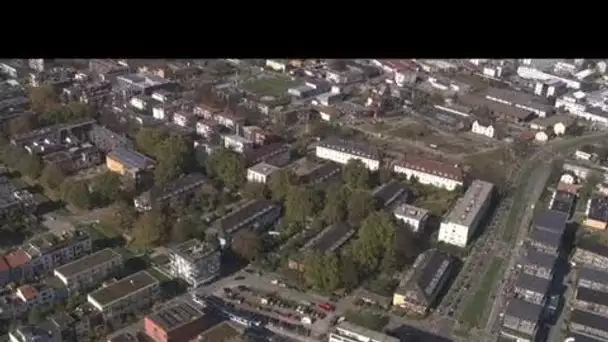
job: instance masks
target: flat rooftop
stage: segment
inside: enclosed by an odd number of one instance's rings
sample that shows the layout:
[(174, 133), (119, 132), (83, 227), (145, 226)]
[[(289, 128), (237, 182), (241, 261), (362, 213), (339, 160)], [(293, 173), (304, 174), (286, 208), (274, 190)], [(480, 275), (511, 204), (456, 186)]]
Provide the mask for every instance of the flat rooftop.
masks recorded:
[(93, 299), (102, 306), (105, 306), (141, 290), (159, 283), (158, 279), (155, 278), (146, 271), (141, 271), (134, 274), (89, 294), (89, 297)]
[(124, 147), (118, 147), (112, 151), (108, 155), (108, 157), (117, 161), (123, 164), (129, 168), (138, 169), (146, 169), (154, 164), (154, 160), (132, 149)]
[(248, 170), (254, 172), (258, 174), (261, 174), (265, 176), (269, 176), (274, 173), (281, 169), (281, 168), (275, 166), (264, 162), (262, 162), (250, 167)]
[(203, 312), (189, 303), (180, 301), (180, 302), (155, 312), (146, 317), (167, 332), (171, 331), (191, 322), (205, 315)]
[(70, 278), (85, 271), (110, 262), (117, 259), (121, 259), (123, 257), (111, 248), (105, 249), (77, 260), (69, 263), (58, 268), (55, 271), (67, 278)]
[(53, 250), (58, 249), (77, 242), (86, 240), (90, 238), (88, 234), (82, 231), (78, 230), (72, 230), (74, 231), (50, 232), (44, 233), (33, 238), (28, 241), (29, 246), (33, 248), (42, 253), (49, 252)]
[(608, 306), (608, 294), (604, 292), (582, 287), (577, 288), (576, 300), (597, 304), (603, 306)]
[(445, 219), (446, 221), (469, 227), (472, 223), (474, 219), (478, 216), (481, 209), (484, 204), (491, 199), (491, 196), (494, 185), (491, 183), (479, 180), (474, 180), (465, 193), (457, 202), (453, 209), (450, 212)]
[(228, 322), (222, 322), (212, 327), (199, 335), (198, 342), (209, 342), (226, 341), (237, 336), (243, 335), (242, 334), (241, 330), (234, 325)]
[(536, 304), (530, 303), (522, 299), (511, 299), (506, 308), (505, 313), (505, 317), (508, 316), (513, 317), (520, 320), (524, 320), (530, 322), (538, 322), (543, 308), (542, 306)]
[(603, 244), (601, 244), (588, 238), (582, 238), (577, 244), (577, 249), (585, 250), (585, 251), (600, 255), (604, 257), (608, 257), (608, 246)]
[(606, 323), (606, 318), (602, 316), (597, 315), (587, 312), (576, 309), (571, 312), (570, 320), (572, 324), (579, 324), (588, 327), (592, 328), (597, 329), (604, 332), (608, 332), (608, 326)]
[(413, 219), (420, 220), (428, 215), (428, 210), (411, 205), (403, 203), (396, 207), (393, 211), (395, 215), (412, 218)]
[(608, 222), (608, 198), (601, 196), (595, 196), (590, 199), (589, 207), (589, 211), (587, 217), (589, 219), (598, 221), (603, 222)]
[(601, 270), (585, 267), (585, 266), (580, 267), (578, 272), (579, 280), (584, 280), (604, 285), (608, 285), (608, 272)]
[(569, 217), (576, 198), (574, 194), (564, 191), (557, 190), (550, 209), (557, 212), (567, 214), (566, 218)]
[(540, 229), (536, 227), (530, 232), (529, 239), (545, 246), (557, 249), (561, 246), (561, 236), (545, 230)]
[(214, 245), (197, 239), (192, 239), (177, 245), (171, 247), (171, 250), (185, 259), (195, 263), (198, 260), (203, 259), (218, 250)]
[(557, 256), (543, 252), (532, 246), (526, 246), (525, 252), (520, 261), (519, 264), (523, 266), (528, 265), (532, 265), (538, 267), (549, 269), (553, 269), (557, 261)]
[(545, 295), (549, 290), (550, 284), (551, 282), (547, 279), (541, 278), (521, 272), (517, 278), (515, 286), (518, 288), (528, 290), (537, 293)]
[[(399, 342), (399, 339), (385, 334), (380, 332), (365, 328), (346, 321), (343, 321), (336, 326), (336, 330), (338, 331), (342, 330), (353, 333), (370, 338), (372, 340), (379, 342)], [(340, 333), (337, 334), (340, 335)]]

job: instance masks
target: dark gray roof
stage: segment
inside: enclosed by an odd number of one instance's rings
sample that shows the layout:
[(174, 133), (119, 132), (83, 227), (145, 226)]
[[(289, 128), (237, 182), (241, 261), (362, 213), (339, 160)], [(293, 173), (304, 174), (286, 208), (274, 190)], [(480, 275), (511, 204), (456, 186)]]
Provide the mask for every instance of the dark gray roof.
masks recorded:
[(171, 331), (179, 327), (203, 316), (204, 313), (190, 304), (185, 302), (180, 302), (176, 304), (158, 311), (148, 316), (148, 318), (154, 322), (160, 327), (167, 332)]
[(601, 196), (596, 196), (591, 199), (589, 208), (589, 212), (587, 216), (590, 219), (599, 221), (604, 222), (608, 222), (608, 198)]
[(549, 210), (539, 215), (535, 220), (535, 227), (544, 231), (550, 232), (555, 234), (562, 235), (566, 228), (566, 222), (568, 215), (559, 211)]
[(375, 148), (369, 145), (369, 143), (343, 139), (335, 137), (330, 137), (319, 143), (319, 146), (325, 147), (330, 149), (337, 150), (352, 154), (358, 156), (371, 159), (379, 159), (380, 157), (379, 151)]
[(516, 287), (528, 290), (545, 295), (549, 291), (550, 282), (549, 280), (530, 275), (522, 272), (518, 277), (516, 283)]
[(207, 182), (206, 178), (203, 174), (199, 173), (193, 173), (191, 174), (187, 174), (182, 176), (177, 179), (170, 182), (161, 187), (155, 187), (150, 191), (150, 195), (152, 200), (162, 200), (173, 197), (179, 194), (186, 193), (184, 192), (195, 190), (200, 187)]
[(551, 254), (545, 253), (532, 246), (527, 246), (525, 252), (525, 253), (520, 262), (523, 265), (532, 265), (549, 269), (553, 269), (557, 260), (556, 256)]
[(250, 221), (253, 222), (253, 218), (273, 208), (277, 208), (277, 205), (270, 201), (266, 200), (254, 200), (228, 214), (216, 221), (215, 225), (220, 229), (224, 231), (224, 233), (231, 234), (248, 224)]
[(543, 307), (539, 305), (531, 303), (521, 299), (512, 299), (508, 304), (505, 312), (505, 316), (509, 316), (517, 318), (521, 320), (525, 320), (531, 322), (538, 322), (542, 312)]
[(603, 292), (581, 287), (580, 286), (577, 290), (576, 300), (580, 300), (585, 302), (598, 304), (604, 306), (608, 306), (608, 293)]
[(539, 229), (535, 227), (530, 234), (530, 239), (537, 242), (549, 247), (553, 247), (557, 250), (561, 244), (561, 236), (550, 232), (546, 230)]
[(596, 254), (600, 255), (604, 257), (608, 257), (608, 246), (599, 243), (591, 240), (588, 238), (582, 238), (577, 244), (577, 248), (583, 250)]
[(454, 258), (448, 254), (435, 249), (426, 252), (417, 259), (414, 266), (414, 271), (410, 279), (404, 279), (405, 283), (399, 286), (401, 287), (405, 286), (404, 290), (414, 290), (420, 294), (420, 300), (426, 300), (428, 305), (434, 299), (440, 290), (439, 286), (442, 282), (442, 279), (449, 274), (454, 263)]
[(569, 218), (575, 199), (575, 195), (571, 193), (557, 190), (551, 207), (551, 211), (554, 211), (566, 214)]
[(608, 272), (591, 268), (585, 267), (581, 267), (578, 274), (580, 280), (585, 280), (601, 284), (608, 285)]
[(381, 207), (385, 207), (389, 206), (397, 199), (401, 197), (406, 201), (407, 201), (408, 186), (396, 181), (392, 181), (381, 185), (374, 189), (373, 194), (377, 202)]
[(597, 315), (587, 312), (576, 309), (572, 311), (570, 319), (571, 322), (603, 331), (608, 333), (608, 324), (606, 324), (608, 319), (602, 316)]
[(324, 253), (334, 252), (347, 242), (355, 233), (355, 229), (344, 223), (337, 223), (327, 227), (304, 246), (302, 250), (315, 250)]

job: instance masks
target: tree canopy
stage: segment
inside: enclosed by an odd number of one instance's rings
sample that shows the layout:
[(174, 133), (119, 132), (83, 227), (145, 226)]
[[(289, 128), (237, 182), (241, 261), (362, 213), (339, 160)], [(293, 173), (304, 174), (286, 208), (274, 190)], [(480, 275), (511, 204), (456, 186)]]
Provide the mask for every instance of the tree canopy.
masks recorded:
[(130, 236), (133, 238), (133, 244), (141, 248), (149, 249), (157, 246), (165, 240), (165, 218), (161, 212), (155, 211), (147, 212), (140, 216), (135, 222)]
[(371, 184), (370, 177), (370, 172), (361, 161), (354, 159), (350, 159), (344, 168), (343, 173), (343, 178), (345, 183), (352, 189), (369, 189)]
[(88, 184), (84, 180), (78, 181), (74, 181), (67, 179), (61, 184), (60, 188), (61, 198), (66, 202), (78, 208), (88, 210), (93, 208), (93, 200), (91, 192), (89, 191)]
[(388, 213), (381, 212), (373, 212), (362, 222), (361, 227), (358, 232), (357, 238), (352, 249), (352, 256), (359, 268), (369, 273), (376, 271), (379, 267), (388, 250), (394, 250), (396, 233), (397, 229)]
[(329, 293), (339, 288), (341, 282), (340, 275), (340, 266), (338, 257), (334, 253), (330, 253), (323, 255), (316, 251), (312, 251), (306, 255), (304, 266), (304, 276), (307, 284), (317, 291), (324, 293)]
[(116, 201), (120, 198), (121, 194), (121, 181), (120, 176), (111, 172), (107, 172), (96, 177), (92, 180), (91, 187), (98, 197), (99, 201), (104, 204), (111, 203)]
[(175, 179), (183, 173), (193, 159), (193, 151), (191, 145), (188, 144), (185, 139), (175, 136), (171, 136), (160, 143), (156, 150), (155, 156), (158, 163), (155, 168), (155, 181), (159, 184), (164, 184), (169, 181)]
[(235, 234), (233, 240), (231, 244), (232, 249), (236, 254), (245, 259), (249, 261), (253, 261), (261, 255), (262, 251), (262, 243), (258, 235), (254, 232), (250, 230), (246, 229), (242, 229)]
[(40, 177), (40, 181), (43, 185), (52, 189), (57, 189), (60, 187), (66, 176), (61, 168), (55, 164), (45, 166)]
[(297, 178), (295, 174), (291, 170), (287, 169), (282, 169), (273, 174), (268, 183), (268, 186), (271, 192), (273, 199), (277, 201), (283, 201), (290, 190), (291, 187), (297, 184)]
[(225, 149), (221, 149), (213, 153), (207, 160), (207, 171), (210, 175), (219, 179), (229, 188), (235, 189), (241, 186), (245, 181), (245, 174), (246, 172), (245, 163), (241, 156), (231, 150)]
[(355, 190), (350, 192), (347, 203), (348, 217), (349, 222), (354, 225), (358, 224), (362, 220), (366, 217), (375, 209), (375, 200), (373, 196), (369, 191), (363, 190)]
[(331, 224), (342, 221), (346, 218), (347, 212), (347, 203), (348, 195), (349, 191), (344, 187), (338, 184), (331, 184), (327, 189), (325, 193), (325, 205), (322, 212), (322, 216), (324, 220), (327, 224)]
[(290, 222), (301, 223), (306, 222), (306, 219), (314, 215), (318, 211), (322, 204), (321, 198), (315, 190), (310, 188), (293, 186), (288, 193), (285, 200), (285, 214), (286, 220)]

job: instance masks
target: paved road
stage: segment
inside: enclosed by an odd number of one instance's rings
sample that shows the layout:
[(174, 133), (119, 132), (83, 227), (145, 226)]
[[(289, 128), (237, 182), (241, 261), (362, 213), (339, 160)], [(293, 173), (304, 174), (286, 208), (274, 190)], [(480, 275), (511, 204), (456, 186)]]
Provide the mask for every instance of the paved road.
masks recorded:
[[(527, 229), (533, 217), (534, 211), (534, 205), (542, 194), (551, 171), (550, 164), (561, 153), (566, 152), (578, 146), (608, 137), (608, 133), (600, 132), (566, 140), (558, 140), (551, 144), (547, 145), (528, 162), (529, 167), (535, 167), (529, 179), (523, 180), (528, 193), (533, 194), (527, 197), (527, 201), (522, 208), (523, 212), (519, 213), (522, 218), (519, 228), (515, 246), (503, 246), (502, 251), (504, 255), (508, 257), (508, 267), (498, 293), (494, 298), (487, 323), (484, 329), (486, 333), (492, 333), (498, 329), (498, 315), (506, 302), (505, 293), (508, 289), (505, 284), (511, 284), (515, 263), (520, 255), (523, 243), (526, 237)], [(548, 163), (533, 163), (539, 159)]]

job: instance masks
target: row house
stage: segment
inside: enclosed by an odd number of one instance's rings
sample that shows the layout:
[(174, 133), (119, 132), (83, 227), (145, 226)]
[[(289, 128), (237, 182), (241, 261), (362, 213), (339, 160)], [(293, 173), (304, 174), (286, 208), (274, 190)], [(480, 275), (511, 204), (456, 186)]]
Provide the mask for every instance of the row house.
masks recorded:
[(393, 172), (400, 174), (404, 174), (409, 181), (414, 176), (420, 183), (442, 188), (452, 191), (459, 187), (463, 186), (464, 178), (464, 174), (458, 165), (425, 158), (413, 155), (407, 155), (404, 160), (396, 163), (393, 167)]
[(65, 286), (76, 290), (89, 288), (114, 275), (117, 275), (121, 269), (123, 264), (123, 257), (114, 250), (107, 248), (59, 267), (54, 270), (54, 274)]
[(69, 232), (65, 231), (58, 234), (51, 232), (40, 235), (29, 240), (22, 248), (32, 259), (32, 264), (35, 272), (42, 274), (47, 274), (53, 271), (55, 268), (88, 254), (92, 252), (92, 240), (88, 234), (79, 230), (75, 230)]
[(600, 244), (594, 241), (587, 239), (581, 239), (577, 245), (576, 250), (572, 259), (575, 265), (585, 266), (592, 268), (603, 270), (608, 269), (608, 246)]
[(579, 268), (578, 273), (578, 288), (586, 288), (592, 290), (599, 291), (604, 293), (608, 293), (608, 273), (604, 270), (600, 270), (583, 266)]
[(601, 316), (608, 317), (608, 295), (603, 292), (581, 287), (580, 286), (577, 290), (576, 296), (574, 302), (574, 306), (576, 309), (592, 313)]
[(552, 254), (546, 253), (531, 246), (527, 246), (521, 259), (518, 261), (517, 266), (524, 273), (533, 276), (543, 278), (549, 280), (553, 278), (555, 267), (557, 260), (557, 256)]

